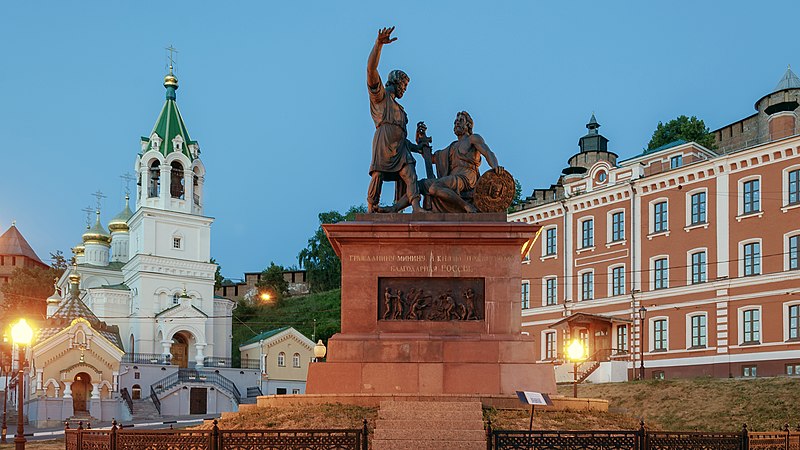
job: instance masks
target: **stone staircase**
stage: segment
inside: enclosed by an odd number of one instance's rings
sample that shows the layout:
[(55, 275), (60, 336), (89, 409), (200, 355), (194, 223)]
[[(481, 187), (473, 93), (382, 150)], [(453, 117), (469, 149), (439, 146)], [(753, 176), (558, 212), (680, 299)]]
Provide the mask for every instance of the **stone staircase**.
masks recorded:
[(150, 398), (134, 400), (133, 403), (132, 420), (136, 423), (152, 421), (162, 421), (161, 416)]
[(486, 437), (483, 424), (482, 407), (481, 402), (393, 401), (383, 401), (380, 405), (378, 418), (376, 422), (372, 443), (373, 450), (400, 450), (417, 449), (422, 450), (433, 449), (440, 450), (465, 449), (484, 450), (486, 446)]

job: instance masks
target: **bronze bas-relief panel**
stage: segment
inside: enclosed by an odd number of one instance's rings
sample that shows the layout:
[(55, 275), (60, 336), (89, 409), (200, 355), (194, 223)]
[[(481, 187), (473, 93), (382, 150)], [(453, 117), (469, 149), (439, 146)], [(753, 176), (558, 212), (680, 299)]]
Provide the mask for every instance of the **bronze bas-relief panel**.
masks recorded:
[(399, 277), (379, 277), (378, 282), (378, 320), (393, 321), (460, 321), (483, 320), (485, 316), (485, 279), (481, 278)]

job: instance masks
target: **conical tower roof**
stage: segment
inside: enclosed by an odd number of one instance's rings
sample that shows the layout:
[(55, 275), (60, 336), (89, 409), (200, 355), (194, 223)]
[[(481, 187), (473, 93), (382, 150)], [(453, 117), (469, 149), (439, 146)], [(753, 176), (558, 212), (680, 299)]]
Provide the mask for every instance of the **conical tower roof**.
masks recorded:
[(172, 71), (172, 67), (170, 67), (170, 71), (164, 80), (164, 85), (166, 89), (166, 101), (156, 122), (150, 135), (143, 139), (149, 142), (144, 151), (149, 151), (156, 148), (156, 142), (152, 138), (155, 133), (161, 141), (158, 144), (158, 150), (162, 155), (166, 156), (174, 151), (178, 151), (172, 141), (179, 137), (182, 142), (179, 149), (183, 153), (191, 160), (193, 157), (188, 147), (191, 144), (196, 143), (190, 137), (177, 105), (176, 100), (176, 91), (178, 88), (178, 81)]
[(125, 208), (110, 221), (108, 225), (109, 231), (113, 233), (116, 232), (125, 232), (129, 231), (128, 223), (126, 222), (131, 218), (133, 214), (129, 206), (129, 195), (126, 194), (125, 199)]
[(0, 255), (23, 256), (31, 259), (37, 262), (44, 264), (38, 257), (35, 252), (13, 223), (8, 230), (0, 236)]
[(800, 88), (800, 78), (792, 71), (790, 66), (789, 66), (781, 79), (773, 91), (776, 92), (787, 89), (791, 89)]

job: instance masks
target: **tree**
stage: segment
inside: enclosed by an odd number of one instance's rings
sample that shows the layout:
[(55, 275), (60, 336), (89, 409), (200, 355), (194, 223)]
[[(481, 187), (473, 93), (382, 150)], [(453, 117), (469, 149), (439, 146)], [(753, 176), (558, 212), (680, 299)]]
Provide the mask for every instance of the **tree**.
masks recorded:
[(287, 270), (282, 266), (271, 262), (269, 266), (261, 272), (260, 280), (255, 285), (260, 293), (268, 292), (276, 302), (280, 302), (288, 293), (288, 288), (289, 284), (284, 277), (284, 272)]
[(216, 262), (215, 258), (212, 257), (209, 262), (212, 264), (217, 264), (217, 267), (215, 273), (215, 283), (214, 288), (215, 290), (221, 288), (223, 282), (227, 280), (222, 276), (221, 271), (221, 265), (220, 265)]
[(651, 150), (673, 142), (679, 139), (691, 142), (695, 142), (707, 148), (711, 149), (715, 149), (714, 137), (704, 123), (704, 121), (693, 116), (690, 118), (684, 115), (682, 115), (664, 124), (659, 122), (646, 149)]
[(336, 223), (343, 221), (353, 220), (356, 214), (366, 213), (366, 208), (363, 204), (359, 206), (351, 206), (345, 214), (334, 211), (323, 212), (319, 214), (320, 225), (313, 236), (308, 241), (307, 247), (298, 253), (298, 261), (301, 267), (305, 268), (307, 272), (307, 277), (312, 292), (321, 292), (341, 287), (341, 264), (325, 234), (322, 225)]
[(46, 300), (54, 291), (54, 283), (64, 272), (68, 265), (62, 251), (58, 250), (54, 253), (50, 253), (51, 259), (51, 266), (47, 268), (37, 267), (19, 267), (14, 270), (9, 278), (8, 283), (3, 284), (0, 288), (4, 297), (0, 310), (4, 316), (23, 315), (29, 317), (45, 317), (47, 304)]

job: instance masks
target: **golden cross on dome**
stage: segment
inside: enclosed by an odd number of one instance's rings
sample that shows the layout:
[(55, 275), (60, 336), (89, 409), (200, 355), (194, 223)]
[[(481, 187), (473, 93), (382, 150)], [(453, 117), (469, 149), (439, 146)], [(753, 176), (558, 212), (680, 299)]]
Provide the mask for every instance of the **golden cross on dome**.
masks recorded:
[(178, 52), (170, 43), (170, 47), (164, 48), (169, 51), (169, 68), (171, 74), (174, 64), (174, 57), (173, 53), (178, 53)]
[(128, 172), (127, 172), (122, 175), (119, 177), (125, 181), (125, 189), (126, 195), (130, 195), (130, 182), (136, 180), (136, 178), (132, 173)]
[(97, 208), (98, 212), (101, 208), (101, 203), (102, 199), (106, 198), (106, 195), (103, 194), (102, 191), (99, 190), (92, 194), (92, 195), (96, 197), (97, 201)]
[(91, 215), (95, 210), (90, 206), (84, 207), (81, 211), (86, 213), (86, 227), (89, 228), (91, 224)]

